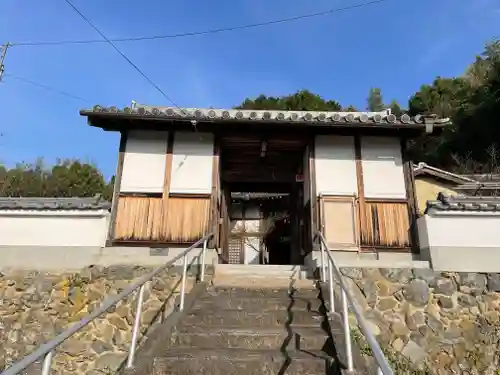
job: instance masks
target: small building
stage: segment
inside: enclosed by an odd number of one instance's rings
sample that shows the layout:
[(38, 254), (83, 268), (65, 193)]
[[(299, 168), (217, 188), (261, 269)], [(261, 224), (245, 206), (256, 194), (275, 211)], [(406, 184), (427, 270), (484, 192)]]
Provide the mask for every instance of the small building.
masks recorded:
[(442, 192), (448, 195), (455, 195), (463, 193), (464, 189), (460, 190), (460, 186), (476, 186), (477, 184), (476, 180), (470, 177), (459, 175), (431, 166), (422, 162), (415, 165), (413, 165), (413, 170), (415, 182), (416, 196), (419, 216), (423, 214), (427, 206), (427, 201), (434, 200), (439, 193)]
[(406, 152), (408, 140), (425, 132), (430, 133), (449, 123), (447, 119), (404, 115), (399, 118), (389, 112), (336, 112), (204, 109), (136, 105), (132, 108), (96, 107), (80, 112), (92, 126), (121, 133), (116, 179), (108, 241), (110, 245), (159, 246), (181, 246), (192, 243), (208, 233), (215, 233), (210, 247), (219, 249), (220, 263), (303, 264), (313, 251), (316, 232), (321, 230), (332, 250), (347, 252), (410, 254), (418, 251), (418, 239), (415, 222), (417, 213), (412, 166)]

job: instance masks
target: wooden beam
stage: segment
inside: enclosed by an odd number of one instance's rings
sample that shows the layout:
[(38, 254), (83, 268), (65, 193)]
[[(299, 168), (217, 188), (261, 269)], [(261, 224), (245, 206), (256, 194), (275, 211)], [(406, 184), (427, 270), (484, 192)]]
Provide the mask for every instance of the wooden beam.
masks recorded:
[(112, 246), (116, 224), (116, 219), (117, 215), (120, 190), (123, 168), (125, 152), (126, 148), (127, 136), (127, 132), (121, 132), (117, 165), (113, 190), (112, 204), (111, 209), (111, 214), (107, 237), (106, 246)]
[(359, 238), (359, 246), (362, 246), (363, 242), (363, 235), (366, 231), (366, 224), (365, 220), (366, 214), (366, 204), (364, 186), (364, 181), (362, 163), (361, 142), (361, 138), (358, 134), (354, 137), (355, 155), (355, 161), (357, 181), (358, 199), (358, 216)]

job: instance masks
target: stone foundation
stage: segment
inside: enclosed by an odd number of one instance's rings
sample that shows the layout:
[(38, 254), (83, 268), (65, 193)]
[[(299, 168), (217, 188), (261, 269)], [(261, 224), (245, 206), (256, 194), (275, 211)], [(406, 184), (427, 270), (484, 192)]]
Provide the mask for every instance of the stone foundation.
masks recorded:
[[(349, 287), (368, 320), (370, 328), (383, 348), (392, 359), (396, 374), (497, 374), (500, 367), (500, 274), (460, 273), (439, 273), (426, 269), (371, 269), (343, 268), (342, 272)], [(360, 336), (361, 351), (366, 353), (366, 349)], [(409, 368), (415, 369), (420, 368), (423, 372), (410, 371)]]
[[(44, 342), (49, 340), (81, 319), (100, 306), (104, 299), (117, 294), (139, 277), (150, 272), (154, 269), (126, 266), (116, 266), (107, 268), (95, 267), (86, 268), (78, 272), (61, 274), (20, 271), (0, 273), (0, 371), (31, 352)], [(136, 306), (136, 292), (127, 297), (65, 342), (56, 350), (52, 369), (55, 374), (106, 374), (113, 373), (124, 363), (130, 346)], [(162, 273), (146, 285), (141, 320), (141, 338), (144, 338), (153, 325), (170, 314), (174, 306), (174, 301), (180, 290), (180, 279), (178, 270), (170, 270)], [(191, 275), (186, 284), (186, 292), (192, 288), (195, 279)], [(33, 370), (41, 364), (34, 364), (28, 370)]]

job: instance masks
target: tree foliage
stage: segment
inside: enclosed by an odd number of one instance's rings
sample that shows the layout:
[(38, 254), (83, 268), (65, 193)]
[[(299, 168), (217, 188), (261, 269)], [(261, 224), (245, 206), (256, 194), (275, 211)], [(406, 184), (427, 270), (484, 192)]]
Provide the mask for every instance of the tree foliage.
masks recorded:
[(487, 45), (482, 55), (477, 57), (461, 77), (447, 78), (437, 78), (432, 84), (422, 86), (420, 90), (409, 99), (409, 110), (411, 114), (424, 113), (435, 113), (452, 119), (453, 125), (445, 130), (441, 135), (432, 137), (423, 137), (415, 141), (412, 147), (412, 154), (414, 159), (418, 159), (446, 169), (454, 170), (463, 169), (465, 161), (468, 166), (468, 172), (486, 173), (491, 171), (492, 150), (500, 150), (500, 127), (498, 121), (500, 114), (500, 41), (494, 41)]
[(247, 99), (240, 105), (234, 108), (239, 109), (251, 109), (258, 110), (273, 109), (277, 110), (316, 111), (341, 111), (341, 106), (336, 100), (326, 100), (318, 95), (314, 94), (307, 90), (301, 90), (294, 94), (281, 97), (268, 97), (262, 94), (255, 99)]
[(0, 166), (0, 196), (19, 197), (90, 197), (100, 194), (109, 201), (112, 197), (114, 178), (107, 182), (102, 174), (95, 166), (88, 163), (83, 163), (77, 160), (60, 160), (54, 165), (50, 167), (45, 166), (41, 158), (32, 164), (21, 163), (9, 169), (4, 166)]
[(367, 108), (369, 111), (378, 112), (383, 110), (385, 106), (384, 106), (381, 89), (379, 88), (371, 88), (369, 92), (368, 98), (367, 100), (368, 104), (368, 108)]

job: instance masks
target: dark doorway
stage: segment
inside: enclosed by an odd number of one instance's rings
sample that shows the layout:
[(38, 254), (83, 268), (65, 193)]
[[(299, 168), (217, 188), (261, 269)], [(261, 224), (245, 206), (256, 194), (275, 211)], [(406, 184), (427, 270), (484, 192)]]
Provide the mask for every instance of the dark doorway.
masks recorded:
[(264, 237), (264, 241), (268, 254), (269, 264), (280, 265), (291, 264), (291, 225), (289, 216), (275, 220), (273, 227)]
[[(291, 265), (289, 264), (303, 264), (301, 240), (301, 225), (303, 210), (303, 181), (299, 178), (303, 172), (304, 153), (308, 138), (306, 136), (282, 134), (239, 134), (233, 135), (229, 134), (219, 138), (220, 149), (221, 187), (227, 198), (227, 210), (226, 217), (222, 216), (223, 232), (231, 246), (231, 250), (227, 245), (226, 253), (230, 263)], [(257, 260), (251, 255), (254, 250), (258, 252)], [(240, 252), (240, 256), (228, 252)]]

